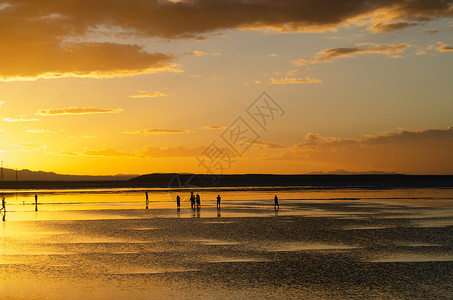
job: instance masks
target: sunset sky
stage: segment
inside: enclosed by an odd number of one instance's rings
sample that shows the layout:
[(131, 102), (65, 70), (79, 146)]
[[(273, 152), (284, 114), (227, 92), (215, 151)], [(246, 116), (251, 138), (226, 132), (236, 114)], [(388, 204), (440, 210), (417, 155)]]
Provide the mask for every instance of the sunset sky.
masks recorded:
[[(287, 0), (277, 1), (255, 0), (195, 0), (189, 1), (143, 0), (18, 0), (0, 1), (0, 157), (6, 168), (38, 170), (69, 174), (107, 175), (112, 174), (143, 174), (157, 172), (271, 173), (282, 174), (325, 172), (341, 169), (352, 171), (381, 171), (414, 174), (453, 174), (453, 0)], [(259, 109), (269, 117), (254, 115), (254, 109)], [(245, 132), (245, 137), (234, 136), (234, 132)], [(261, 103), (271, 104), (271, 111)]]

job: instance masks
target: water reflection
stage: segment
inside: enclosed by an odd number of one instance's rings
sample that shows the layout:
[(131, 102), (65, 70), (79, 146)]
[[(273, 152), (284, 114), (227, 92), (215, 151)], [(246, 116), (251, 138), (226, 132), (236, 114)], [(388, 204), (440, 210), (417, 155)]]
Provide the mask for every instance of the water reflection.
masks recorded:
[[(192, 210), (189, 202), (181, 201), (181, 209), (175, 209), (174, 199), (165, 199), (163, 191), (149, 191), (150, 207), (145, 210), (143, 191), (39, 193), (39, 212), (34, 211), (33, 192), (9, 196), (7, 217), (0, 227), (0, 261), (2, 297), (16, 299), (40, 298), (135, 299), (160, 298), (364, 298), (376, 296), (362, 286), (379, 282), (381, 298), (406, 298), (415, 286), (421, 286), (432, 294), (451, 289), (452, 268), (450, 263), (453, 257), (451, 227), (453, 220), (453, 209), (450, 205), (440, 206), (436, 199), (445, 204), (449, 191), (428, 190), (382, 191), (328, 191), (324, 193), (311, 191), (278, 191), (282, 209), (274, 212), (273, 201), (274, 191), (222, 191), (222, 209), (217, 209), (216, 202), (217, 190), (203, 190), (203, 208)], [(412, 280), (390, 280), (396, 276)], [(410, 262), (424, 262), (423, 266)]]

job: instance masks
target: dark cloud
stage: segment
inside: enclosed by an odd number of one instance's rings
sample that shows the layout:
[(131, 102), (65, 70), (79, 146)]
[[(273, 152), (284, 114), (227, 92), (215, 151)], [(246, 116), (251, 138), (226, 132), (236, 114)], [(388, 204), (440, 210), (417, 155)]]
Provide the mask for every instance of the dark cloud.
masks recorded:
[[(394, 22), (424, 21), (440, 17), (451, 17), (453, 13), (452, 0), (350, 0), (346, 1), (328, 0), (282, 0), (278, 1), (270, 0), (228, 0), (190, 0), (184, 1), (144, 0), (103, 0), (91, 1), (69, 0), (48, 0), (44, 1), (24, 0), (15, 0), (11, 6), (3, 9), (3, 13), (13, 13), (14, 17), (33, 23), (37, 22), (43, 26), (59, 33), (77, 35), (83, 33), (88, 29), (103, 25), (137, 31), (135, 33), (150, 36), (158, 36), (168, 38), (194, 36), (204, 33), (234, 28), (254, 28), (271, 27), (285, 31), (300, 30), (312, 27), (335, 26), (353, 19), (365, 16), (371, 16), (377, 13), (388, 13), (388, 18)], [(54, 22), (66, 25), (66, 27), (53, 27)]]

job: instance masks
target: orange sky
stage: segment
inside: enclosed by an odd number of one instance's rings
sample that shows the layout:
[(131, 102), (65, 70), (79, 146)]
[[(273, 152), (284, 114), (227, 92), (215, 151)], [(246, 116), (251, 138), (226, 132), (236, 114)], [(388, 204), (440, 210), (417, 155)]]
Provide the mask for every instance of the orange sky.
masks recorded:
[(155, 172), (236, 173), (289, 173), (328, 172), (333, 170), (398, 172), (412, 174), (453, 174), (453, 148), (451, 67), (453, 63), (453, 1), (429, 0), (355, 1), (351, 4), (335, 0), (279, 1), (222, 1), (218, 0), (170, 1), (137, 1), (103, 0), (87, 2), (78, 0), (46, 1), (15, 0), (0, 2), (0, 156), (7, 168), (39, 170), (70, 174), (142, 174)]

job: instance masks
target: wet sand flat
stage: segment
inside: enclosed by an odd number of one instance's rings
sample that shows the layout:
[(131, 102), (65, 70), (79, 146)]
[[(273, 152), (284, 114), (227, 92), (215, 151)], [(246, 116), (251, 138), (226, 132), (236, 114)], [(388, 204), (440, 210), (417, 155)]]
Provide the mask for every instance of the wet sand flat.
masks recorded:
[[(43, 204), (38, 212), (31, 211), (27, 206), (20, 207), (21, 199), (17, 200), (15, 211), (8, 213), (6, 221), (0, 224), (0, 298), (6, 299), (251, 299), (397, 298), (402, 299), (453, 298), (453, 208), (447, 205), (431, 205), (415, 201), (371, 200), (364, 191), (361, 197), (339, 199), (335, 196), (304, 199), (294, 194), (290, 197), (281, 197), (279, 211), (274, 211), (271, 201), (242, 192), (223, 203), (221, 210), (216, 210), (214, 201), (204, 201), (200, 209), (192, 211), (184, 201), (181, 210), (176, 210), (173, 203), (164, 201), (152, 209), (136, 208), (134, 200), (129, 208), (127, 204), (98, 207), (94, 209), (59, 209)], [(445, 192), (443, 197), (433, 197), (430, 201), (448, 201)], [(418, 191), (410, 196), (432, 197)]]

